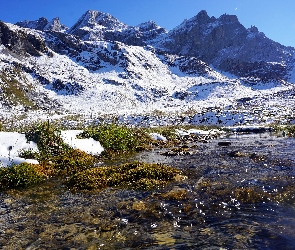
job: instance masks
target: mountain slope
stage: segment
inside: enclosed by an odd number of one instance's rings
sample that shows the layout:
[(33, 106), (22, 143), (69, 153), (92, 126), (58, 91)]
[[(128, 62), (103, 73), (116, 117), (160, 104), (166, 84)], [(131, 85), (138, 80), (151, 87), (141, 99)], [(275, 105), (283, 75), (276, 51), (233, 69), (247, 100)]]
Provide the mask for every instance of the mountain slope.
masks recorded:
[(295, 106), (294, 96), (294, 49), (283, 46), (268, 39), (254, 27), (247, 30), (238, 22), (236, 17), (226, 15), (219, 18), (209, 17), (204, 11), (169, 32), (151, 21), (135, 26), (128, 26), (108, 14), (95, 11), (87, 11), (71, 29), (66, 29), (60, 24), (59, 19), (55, 19), (44, 26), (32, 25), (16, 25), (0, 23), (0, 120), (11, 119), (21, 116), (29, 121), (43, 117), (76, 115), (93, 118), (111, 114), (125, 122), (152, 124), (160, 120), (170, 123), (181, 122), (228, 125), (249, 123), (283, 121), (290, 122), (294, 120), (293, 110)]

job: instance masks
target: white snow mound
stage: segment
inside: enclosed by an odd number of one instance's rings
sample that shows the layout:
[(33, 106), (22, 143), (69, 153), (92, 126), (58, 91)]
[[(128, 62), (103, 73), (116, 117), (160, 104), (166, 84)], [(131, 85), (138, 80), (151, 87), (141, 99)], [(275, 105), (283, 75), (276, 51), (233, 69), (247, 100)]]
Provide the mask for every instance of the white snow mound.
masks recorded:
[(61, 137), (64, 141), (66, 143), (72, 147), (76, 149), (79, 149), (93, 155), (99, 155), (105, 149), (101, 146), (100, 142), (96, 141), (92, 138), (84, 139), (77, 139), (76, 136), (84, 131), (82, 130), (67, 130), (65, 131), (61, 131)]
[(22, 134), (15, 132), (0, 132), (0, 167), (5, 167), (9, 166), (13, 164), (19, 164), (25, 162), (36, 164), (38, 164), (38, 160), (26, 159), (19, 157), (19, 153), (23, 150), (29, 150), (38, 151), (36, 143), (32, 142), (27, 142), (27, 141), (24, 134)]

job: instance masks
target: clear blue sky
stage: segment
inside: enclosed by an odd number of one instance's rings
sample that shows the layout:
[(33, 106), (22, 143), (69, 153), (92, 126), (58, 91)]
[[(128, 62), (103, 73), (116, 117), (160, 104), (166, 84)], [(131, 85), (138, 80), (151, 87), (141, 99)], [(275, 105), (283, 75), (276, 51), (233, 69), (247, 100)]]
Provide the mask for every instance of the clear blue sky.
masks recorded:
[(96, 10), (109, 13), (128, 25), (136, 25), (149, 20), (153, 20), (160, 26), (170, 30), (180, 24), (184, 19), (188, 19), (194, 16), (201, 10), (206, 10), (209, 16), (213, 16), (218, 17), (224, 13), (237, 15), (240, 22), (247, 28), (254, 25), (268, 37), (284, 45), (295, 47), (295, 0), (0, 0), (0, 20), (11, 23), (24, 20), (36, 20), (40, 17), (45, 17), (49, 20), (55, 17), (59, 17), (62, 23), (70, 27), (88, 10)]

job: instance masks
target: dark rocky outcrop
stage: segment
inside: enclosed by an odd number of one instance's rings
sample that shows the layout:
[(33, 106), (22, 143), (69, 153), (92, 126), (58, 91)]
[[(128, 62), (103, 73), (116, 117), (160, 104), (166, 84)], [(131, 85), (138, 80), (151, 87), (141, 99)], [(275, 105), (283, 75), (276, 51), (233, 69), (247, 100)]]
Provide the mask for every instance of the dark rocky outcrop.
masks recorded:
[(28, 54), (32, 56), (40, 56), (42, 52), (43, 53), (49, 52), (44, 41), (36, 36), (30, 33), (28, 33), (21, 31), (14, 31), (9, 28), (6, 24), (0, 21), (0, 44), (2, 44), (11, 51), (17, 54), (24, 55)]
[(16, 25), (20, 27), (33, 29), (43, 31), (47, 30), (50, 31), (57, 31), (59, 32), (67, 30), (67, 28), (65, 25), (61, 24), (59, 18), (57, 17), (49, 21), (46, 18), (42, 17), (37, 20), (33, 21), (29, 21), (27, 20), (18, 22), (14, 25)]
[(37, 20), (33, 21), (26, 20), (22, 21), (16, 23), (16, 25), (24, 28), (28, 28), (38, 30), (43, 31), (47, 24), (48, 24), (48, 20), (44, 17), (42, 17)]
[(53, 19), (49, 22), (47, 24), (44, 28), (43, 30), (48, 31), (52, 31), (59, 32), (64, 31), (68, 29), (65, 25), (61, 24), (59, 18), (57, 17)]
[(288, 65), (291, 60), (295, 50), (291, 47), (287, 47), (275, 42), (268, 38), (254, 26), (247, 29), (240, 23), (235, 15), (229, 15), (225, 14), (217, 18), (213, 17), (209, 17), (206, 11), (201, 11), (198, 15), (188, 20), (186, 20), (180, 25), (168, 33), (163, 39), (154, 41), (154, 45), (165, 49), (171, 53), (186, 56), (195, 57), (221, 70), (243, 77), (253, 77), (258, 78), (263, 81), (283, 79), (289, 66)]

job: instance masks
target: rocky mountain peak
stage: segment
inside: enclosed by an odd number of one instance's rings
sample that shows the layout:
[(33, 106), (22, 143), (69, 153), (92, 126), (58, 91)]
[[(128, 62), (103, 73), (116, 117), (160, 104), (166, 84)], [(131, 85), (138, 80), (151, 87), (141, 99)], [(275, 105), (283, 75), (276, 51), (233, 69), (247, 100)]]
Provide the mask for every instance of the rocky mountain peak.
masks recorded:
[(259, 32), (257, 27), (256, 26), (252, 26), (247, 30), (250, 32), (256, 34)]
[[(178, 55), (189, 56), (195, 57), (223, 71), (226, 71), (239, 76), (245, 77), (249, 77), (254, 74), (255, 77), (266, 81), (273, 77), (273, 71), (280, 79), (285, 74), (288, 66), (286, 66), (292, 59), (294, 49), (279, 44), (268, 38), (254, 26), (248, 29), (243, 26), (235, 15), (222, 14), (219, 18), (209, 17), (206, 11), (201, 11), (194, 17), (185, 21), (180, 25), (168, 33), (166, 37), (152, 41), (152, 45)], [(275, 64), (272, 62), (281, 62)]]
[(67, 32), (70, 34), (78, 36), (81, 40), (100, 40), (105, 39), (106, 33), (112, 33), (126, 29), (128, 26), (121, 22), (110, 14), (93, 10), (88, 10)]
[(117, 30), (123, 29), (127, 27), (129, 27), (128, 26), (124, 24), (110, 14), (93, 10), (88, 10), (78, 21), (74, 26), (70, 28), (69, 33), (74, 34), (80, 29), (90, 28), (91, 29), (98, 29)]
[(52, 31), (60, 32), (62, 31), (66, 31), (64, 30), (68, 29), (64, 24), (63, 26), (60, 22), (60, 19), (57, 17), (53, 19), (49, 22), (47, 24), (44, 28), (43, 30)]
[(208, 23), (210, 21), (210, 17), (208, 16), (207, 11), (203, 10), (199, 12), (193, 19), (197, 20), (199, 23)]
[(238, 17), (236, 15), (232, 15), (225, 14), (221, 15), (218, 19), (220, 22), (225, 24), (228, 23), (239, 23)]
[(26, 20), (15, 23), (16, 25), (24, 28), (28, 28), (32, 29), (39, 30), (43, 31), (45, 26), (48, 24), (48, 20), (44, 17), (43, 17), (39, 18), (40, 19), (34, 21), (30, 21)]
[(160, 29), (161, 27), (157, 25), (154, 21), (150, 20), (150, 21), (145, 22), (138, 25), (137, 27), (138, 27), (140, 31), (155, 30)]

